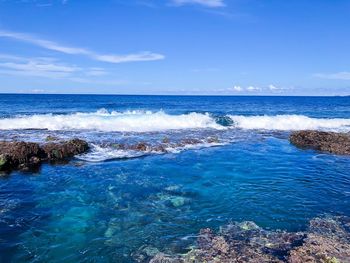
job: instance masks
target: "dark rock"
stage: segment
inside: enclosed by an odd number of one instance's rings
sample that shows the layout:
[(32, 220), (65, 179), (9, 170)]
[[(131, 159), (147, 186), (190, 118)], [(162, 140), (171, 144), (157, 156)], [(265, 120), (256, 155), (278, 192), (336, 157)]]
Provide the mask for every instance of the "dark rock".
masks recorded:
[(129, 149), (139, 151), (147, 151), (150, 147), (149, 145), (143, 142), (141, 142), (134, 145), (131, 145), (129, 148)]
[(3, 171), (8, 169), (10, 161), (9, 156), (4, 154), (1, 154), (0, 157), (0, 171)]
[(312, 149), (331, 153), (335, 154), (350, 155), (350, 133), (344, 133), (326, 132), (318, 131), (306, 130), (302, 131), (293, 132), (290, 136), (290, 142), (296, 146), (301, 148), (308, 149)]
[(85, 141), (78, 139), (74, 139), (66, 142), (52, 143), (45, 144), (42, 148), (46, 155), (48, 160), (53, 161), (60, 161), (69, 158), (73, 157), (74, 155), (81, 154), (85, 152), (89, 149), (88, 143)]
[(193, 145), (202, 143), (203, 142), (197, 139), (187, 138), (182, 140), (181, 141), (179, 145), (181, 146), (192, 145)]
[(152, 147), (152, 151), (163, 153), (166, 153), (167, 152), (166, 148), (167, 146), (163, 144), (159, 144), (161, 145), (157, 145)]
[(208, 137), (207, 140), (208, 143), (219, 143), (219, 140), (217, 136), (213, 136), (215, 137)]
[(0, 170), (23, 169), (28, 167), (37, 165), (40, 163), (40, 159), (46, 157), (44, 152), (37, 143), (21, 142), (0, 142)]
[(168, 137), (164, 137), (162, 141), (162, 143), (166, 144), (170, 143), (170, 141)]
[(41, 146), (37, 143), (25, 142), (0, 142), (0, 171), (9, 171), (18, 169), (21, 170), (26, 170), (40, 166), (41, 162), (46, 160), (53, 161), (66, 159), (72, 157), (77, 154), (85, 153), (89, 149), (87, 142), (78, 139), (74, 139), (66, 142), (54, 143), (49, 143)]

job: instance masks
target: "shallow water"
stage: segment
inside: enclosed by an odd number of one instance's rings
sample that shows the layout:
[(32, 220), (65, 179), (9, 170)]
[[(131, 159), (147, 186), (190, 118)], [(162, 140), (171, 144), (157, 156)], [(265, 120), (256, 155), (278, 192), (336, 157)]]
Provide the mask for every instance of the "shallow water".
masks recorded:
[[(48, 134), (62, 138), (81, 137), (96, 145), (88, 155), (79, 156), (67, 165), (43, 165), (38, 173), (27, 173), (15, 172), (0, 179), (0, 262), (133, 262), (133, 255), (145, 246), (152, 250), (173, 253), (184, 252), (193, 243), (200, 228), (207, 227), (217, 228), (231, 221), (250, 220), (265, 228), (295, 231), (305, 229), (307, 222), (313, 217), (325, 214), (350, 216), (350, 157), (323, 154), (318, 152), (300, 150), (289, 144), (288, 137), (291, 127), (303, 125), (306, 117), (313, 118), (312, 125), (321, 126), (315, 128), (348, 131), (350, 119), (350, 98), (331, 98), (221, 97), (182, 97), (138, 96), (0, 95), (0, 136), (5, 140), (20, 139), (43, 142)], [(112, 144), (121, 142), (130, 143), (142, 141), (155, 145), (165, 138), (175, 142), (185, 138), (194, 138), (204, 141), (215, 136), (219, 143), (178, 146), (162, 154), (151, 152), (143, 154), (128, 152), (117, 153)], [(66, 118), (71, 123), (70, 116), (76, 115), (78, 111), (102, 123), (108, 121), (108, 126), (81, 128), (67, 125), (56, 130), (49, 127), (53, 123), (38, 123), (49, 130), (36, 130), (40, 127), (27, 127), (27, 118), (46, 116), (45, 122), (53, 121), (47, 114)], [(260, 116), (265, 114), (273, 117), (275, 126), (268, 129), (260, 126), (267, 122), (259, 118), (259, 127), (239, 127), (235, 121), (228, 121), (227, 116)], [(138, 128), (125, 131), (120, 130), (121, 119), (115, 115), (122, 116), (129, 126)], [(189, 114), (207, 118), (195, 127)], [(144, 117), (148, 114), (147, 121), (153, 121), (152, 130), (143, 130)], [(22, 126), (10, 129), (4, 125), (12, 122)], [(170, 120), (172, 125), (182, 126), (174, 130), (167, 129)], [(13, 122), (13, 118), (22, 118), (23, 123)], [(275, 115), (297, 115), (298, 117), (279, 117)], [(135, 115), (129, 113), (136, 110)], [(180, 115), (186, 116), (179, 120)]]

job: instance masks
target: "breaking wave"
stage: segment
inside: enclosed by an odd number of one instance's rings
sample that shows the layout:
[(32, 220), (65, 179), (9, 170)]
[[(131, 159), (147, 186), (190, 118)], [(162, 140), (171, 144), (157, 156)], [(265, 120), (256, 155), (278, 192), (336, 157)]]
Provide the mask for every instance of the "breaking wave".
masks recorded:
[(341, 131), (346, 132), (350, 131), (350, 119), (340, 118), (313, 118), (302, 115), (249, 116), (235, 115), (214, 116), (208, 113), (201, 113), (193, 112), (185, 114), (175, 115), (171, 115), (161, 111), (154, 112), (150, 111), (128, 111), (120, 112), (114, 111), (110, 112), (104, 109), (95, 112), (85, 113), (80, 112), (68, 114), (41, 114), (21, 116), (0, 119), (0, 130), (43, 129), (56, 131), (75, 130), (91, 130), (109, 132), (151, 132), (172, 130), (195, 129), (209, 129), (224, 130), (230, 128), (237, 128), (251, 130), (278, 130), (282, 131), (303, 130), (309, 129), (316, 130), (322, 130)]
[(233, 126), (239, 128), (243, 129), (278, 130), (284, 131), (301, 130), (322, 130), (341, 131), (345, 132), (350, 131), (350, 119), (335, 118), (331, 119), (323, 118), (312, 118), (302, 115), (287, 115), (265, 116), (248, 116), (230, 115), (230, 117), (234, 123)]
[(216, 123), (214, 119), (209, 114), (193, 113), (178, 115), (169, 115), (162, 111), (155, 112), (147, 111), (108, 112), (105, 108), (92, 113), (76, 113), (64, 115), (43, 114), (39, 115), (21, 116), (10, 118), (0, 119), (0, 130), (27, 129), (69, 130), (95, 130), (102, 131), (133, 132), (145, 132), (160, 131), (176, 129), (197, 129), (201, 128), (224, 129), (224, 127)]

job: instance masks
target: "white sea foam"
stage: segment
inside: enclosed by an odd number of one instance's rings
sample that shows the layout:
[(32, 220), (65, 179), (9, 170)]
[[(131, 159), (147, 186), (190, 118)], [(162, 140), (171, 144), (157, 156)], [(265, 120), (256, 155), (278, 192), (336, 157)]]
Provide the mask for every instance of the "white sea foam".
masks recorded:
[(214, 119), (207, 114), (193, 113), (178, 115), (169, 115), (162, 111), (154, 112), (144, 111), (109, 112), (103, 109), (96, 112), (90, 113), (77, 113), (62, 115), (47, 114), (26, 116), (19, 116), (12, 118), (8, 118), (0, 119), (0, 130), (25, 129), (37, 129), (60, 130), (96, 130), (100, 131), (141, 132), (161, 131), (175, 129), (197, 129), (202, 128), (225, 129), (221, 125), (217, 124)]
[(91, 148), (89, 152), (76, 156), (76, 158), (89, 162), (101, 162), (110, 160), (123, 159), (135, 158), (151, 154), (179, 153), (183, 151), (190, 150), (220, 146), (228, 144), (224, 142), (215, 142), (211, 143), (207, 142), (204, 142), (195, 144), (190, 144), (179, 146), (170, 145), (164, 148), (164, 151), (157, 151), (151, 149), (147, 151), (139, 151), (127, 149), (117, 149), (113, 147), (102, 147), (96, 144), (90, 144)]
[(265, 116), (246, 116), (230, 115), (229, 117), (233, 120), (234, 124), (233, 126), (238, 128), (247, 129), (275, 130), (287, 131), (298, 130), (305, 130), (309, 129), (314, 130), (320, 130), (341, 131), (345, 132), (350, 131), (350, 119), (338, 118), (326, 119), (328, 118), (312, 118), (302, 115), (287, 115)]
[(98, 145), (94, 144), (91, 144), (91, 150), (87, 153), (76, 156), (79, 159), (90, 162), (100, 162), (110, 160), (121, 159), (134, 158), (142, 156), (146, 154), (145, 152), (141, 152), (129, 150), (125, 150), (117, 149), (110, 147), (102, 147)]

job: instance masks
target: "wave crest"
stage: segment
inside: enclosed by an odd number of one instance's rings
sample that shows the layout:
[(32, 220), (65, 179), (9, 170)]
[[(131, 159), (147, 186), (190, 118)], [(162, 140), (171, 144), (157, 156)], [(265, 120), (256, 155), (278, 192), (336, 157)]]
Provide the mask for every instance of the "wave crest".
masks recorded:
[(276, 130), (286, 131), (301, 130), (326, 130), (341, 131), (345, 132), (350, 131), (350, 119), (332, 118), (334, 119), (318, 118), (312, 118), (302, 115), (287, 115), (265, 116), (250, 116), (230, 115), (230, 117), (234, 122), (233, 126), (239, 128), (245, 129)]
[(102, 108), (96, 112), (90, 113), (76, 113), (64, 115), (43, 114), (39, 115), (22, 116), (0, 119), (0, 130), (27, 129), (69, 130), (89, 130), (125, 132), (145, 132), (160, 131), (176, 129), (198, 129), (202, 128), (225, 129), (221, 125), (217, 124), (214, 119), (207, 114), (196, 113), (194, 112), (188, 114), (176, 115), (169, 115), (162, 111), (155, 112), (147, 111), (134, 111), (118, 112), (114, 111), (110, 112)]

